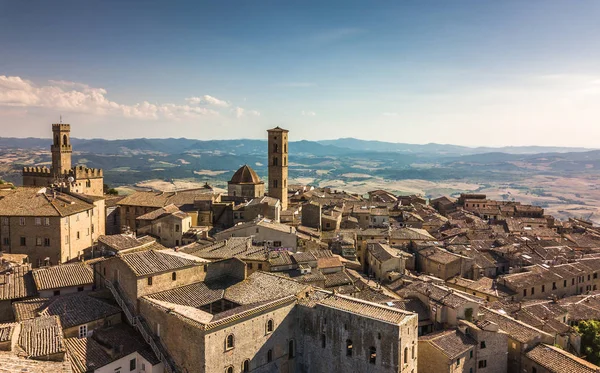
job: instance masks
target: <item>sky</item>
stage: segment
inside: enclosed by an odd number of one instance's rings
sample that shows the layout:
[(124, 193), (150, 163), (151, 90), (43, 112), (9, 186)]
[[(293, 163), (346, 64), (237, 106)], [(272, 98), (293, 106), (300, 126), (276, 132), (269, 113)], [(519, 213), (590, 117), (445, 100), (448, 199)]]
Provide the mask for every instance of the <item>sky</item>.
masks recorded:
[(473, 146), (541, 145), (598, 147), (600, 125), (600, 2), (596, 0), (567, 1), (557, 0), (355, 1), (351, 0), (303, 1), (79, 1), (0, 1), (0, 137), (51, 137), (50, 124), (61, 120), (71, 124), (73, 138), (185, 138), (204, 139), (266, 138), (266, 129), (279, 125), (290, 130), (290, 140), (315, 140), (351, 137), (363, 139), (410, 143), (440, 143)]

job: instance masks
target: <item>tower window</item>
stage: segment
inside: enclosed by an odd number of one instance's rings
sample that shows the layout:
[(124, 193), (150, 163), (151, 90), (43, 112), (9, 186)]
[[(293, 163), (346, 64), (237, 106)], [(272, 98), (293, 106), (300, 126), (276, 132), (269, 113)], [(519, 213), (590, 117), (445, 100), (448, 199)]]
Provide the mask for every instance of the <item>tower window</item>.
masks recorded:
[(273, 166), (278, 166), (278, 159), (279, 158), (275, 157), (273, 159)]
[(233, 334), (231, 334), (227, 336), (226, 341), (226, 350), (229, 350), (234, 348), (234, 338)]
[(273, 188), (278, 188), (278, 181), (279, 180), (275, 179), (273, 181)]
[(278, 152), (278, 146), (279, 145), (275, 144), (273, 146), (273, 152), (276, 153)]
[(68, 144), (68, 139), (67, 135), (63, 135), (63, 146), (67, 146)]
[(346, 342), (346, 356), (352, 356), (353, 350), (353, 345), (352, 341), (348, 339)]
[(242, 365), (242, 372), (245, 373), (249, 372), (249, 368), (250, 362), (247, 358), (246, 361), (245, 359)]
[(267, 361), (269, 364), (272, 360), (272, 351), (270, 348), (267, 353)]
[(274, 324), (273, 319), (272, 321), (271, 319), (267, 321), (267, 325), (266, 329), (267, 333), (269, 333), (273, 332), (274, 328)]
[(370, 347), (369, 352), (369, 363), (372, 364), (376, 364), (376, 348), (374, 347)]

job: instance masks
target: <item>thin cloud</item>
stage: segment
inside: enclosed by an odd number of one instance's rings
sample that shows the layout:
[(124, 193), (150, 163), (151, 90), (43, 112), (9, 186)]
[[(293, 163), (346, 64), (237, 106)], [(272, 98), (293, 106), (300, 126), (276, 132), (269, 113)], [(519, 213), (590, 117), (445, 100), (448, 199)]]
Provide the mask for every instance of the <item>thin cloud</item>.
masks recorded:
[(316, 116), (316, 113), (313, 111), (303, 111), (300, 113), (304, 116)]
[(215, 97), (208, 95), (203, 95), (205, 96), (197, 97), (190, 97), (185, 99), (188, 103), (196, 105), (211, 105), (221, 107), (228, 107), (231, 105), (227, 101), (219, 99)]

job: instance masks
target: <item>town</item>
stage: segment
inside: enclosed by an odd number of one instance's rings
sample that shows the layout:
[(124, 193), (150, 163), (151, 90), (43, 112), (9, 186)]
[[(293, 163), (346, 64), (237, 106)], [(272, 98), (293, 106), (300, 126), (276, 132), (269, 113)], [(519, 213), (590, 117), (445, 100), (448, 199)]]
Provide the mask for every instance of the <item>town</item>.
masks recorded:
[(559, 220), (545, 213), (544, 208), (513, 201), (498, 201), (476, 193), (430, 199), (417, 195), (396, 195), (382, 189), (363, 194), (289, 182), (288, 165), (295, 155), (288, 153), (289, 131), (278, 127), (267, 130), (268, 180), (263, 181), (248, 164), (238, 169), (227, 184), (227, 193), (219, 193), (208, 182), (203, 188), (171, 191), (137, 191), (128, 195), (105, 194), (103, 170), (72, 164), (71, 125), (52, 123), (52, 166), (27, 166), (22, 169), (22, 186), (0, 183), (0, 372), (212, 372), (218, 373), (263, 372), (303, 373), (318, 372), (436, 373), (441, 372), (492, 373), (600, 372), (600, 351), (593, 322), (600, 321), (600, 228), (583, 219)]

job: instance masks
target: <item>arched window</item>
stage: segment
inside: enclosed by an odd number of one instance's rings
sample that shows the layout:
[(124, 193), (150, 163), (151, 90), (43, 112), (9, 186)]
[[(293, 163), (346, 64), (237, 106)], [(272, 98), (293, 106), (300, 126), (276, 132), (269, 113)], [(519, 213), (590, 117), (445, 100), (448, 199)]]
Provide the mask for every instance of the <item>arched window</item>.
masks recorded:
[(287, 153), (287, 144), (284, 144), (284, 153)]
[(269, 319), (267, 322), (266, 329), (267, 333), (269, 333), (273, 332), (274, 328), (274, 323), (272, 319)]
[(63, 135), (63, 146), (67, 146), (68, 144), (68, 139), (67, 135)]
[(321, 344), (322, 348), (325, 348), (326, 346), (326, 338), (325, 334), (322, 334), (321, 337)]
[(233, 373), (233, 367), (229, 366), (231, 367), (227, 367), (225, 370), (225, 373)]
[(404, 352), (404, 363), (407, 364), (408, 362), (408, 349), (409, 348), (405, 347)]
[(287, 164), (287, 157), (284, 156), (283, 159), (283, 165), (286, 166)]
[(267, 361), (269, 364), (272, 360), (272, 351), (270, 348), (267, 352)]
[(227, 350), (235, 348), (234, 347), (234, 336), (235, 335), (231, 334), (227, 336), (226, 341), (226, 348)]
[(353, 344), (351, 340), (349, 339), (347, 340), (346, 341), (346, 356), (352, 356), (353, 352)]
[(246, 359), (242, 364), (242, 373), (246, 373), (250, 371), (249, 370), (250, 360)]
[(288, 343), (288, 359), (291, 359), (295, 357), (295, 345), (294, 340), (290, 340)]
[(278, 152), (278, 145), (276, 144), (274, 144), (273, 148), (273, 152), (276, 153)]
[(414, 359), (415, 359), (415, 347), (413, 343), (411, 354), (411, 358)]
[(376, 352), (376, 348), (374, 347), (370, 347), (369, 350), (369, 363), (372, 364), (376, 364), (376, 356), (377, 356)]

